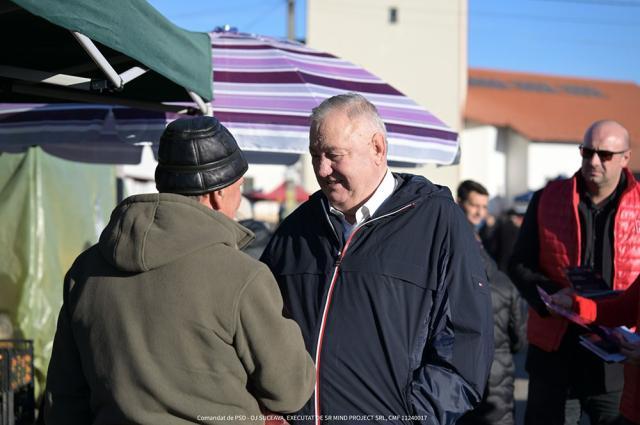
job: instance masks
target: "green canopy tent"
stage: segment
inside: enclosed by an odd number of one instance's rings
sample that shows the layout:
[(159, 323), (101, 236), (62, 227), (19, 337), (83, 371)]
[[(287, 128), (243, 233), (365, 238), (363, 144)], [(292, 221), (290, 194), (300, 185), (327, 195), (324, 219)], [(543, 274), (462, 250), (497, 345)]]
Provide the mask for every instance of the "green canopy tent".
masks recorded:
[(184, 112), (184, 107), (164, 104), (163, 102), (196, 102), (201, 113), (209, 113), (208, 101), (212, 99), (212, 69), (210, 40), (208, 34), (187, 31), (174, 25), (144, 0), (0, 0), (0, 102), (51, 102), (55, 99), (96, 103), (121, 104), (145, 109)]

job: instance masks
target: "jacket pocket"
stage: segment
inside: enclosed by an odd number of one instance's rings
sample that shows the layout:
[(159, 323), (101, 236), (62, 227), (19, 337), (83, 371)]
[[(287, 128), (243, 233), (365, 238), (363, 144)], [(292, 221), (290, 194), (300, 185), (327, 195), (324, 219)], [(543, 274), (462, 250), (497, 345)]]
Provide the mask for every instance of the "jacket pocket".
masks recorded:
[(476, 290), (480, 290), (482, 292), (489, 292), (490, 290), (488, 279), (488, 278), (485, 274), (481, 275), (472, 273), (471, 277), (473, 281), (473, 286)]

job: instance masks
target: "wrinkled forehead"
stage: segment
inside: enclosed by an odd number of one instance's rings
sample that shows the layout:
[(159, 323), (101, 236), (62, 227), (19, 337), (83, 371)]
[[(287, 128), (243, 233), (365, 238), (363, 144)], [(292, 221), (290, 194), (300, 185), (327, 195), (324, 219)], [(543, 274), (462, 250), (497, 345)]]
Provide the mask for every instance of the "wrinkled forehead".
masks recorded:
[(321, 150), (336, 148), (348, 148), (357, 142), (358, 136), (362, 129), (360, 120), (354, 120), (344, 116), (327, 116), (324, 120), (311, 128), (310, 132), (309, 145), (310, 149)]

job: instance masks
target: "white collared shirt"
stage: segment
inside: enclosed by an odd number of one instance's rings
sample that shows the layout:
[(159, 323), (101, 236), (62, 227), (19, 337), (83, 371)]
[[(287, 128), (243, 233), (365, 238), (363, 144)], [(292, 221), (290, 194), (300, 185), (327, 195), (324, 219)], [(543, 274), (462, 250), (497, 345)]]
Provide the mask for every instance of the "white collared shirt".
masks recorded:
[(385, 176), (374, 193), (355, 213), (355, 223), (351, 224), (345, 219), (345, 215), (340, 211), (330, 205), (330, 212), (339, 218), (344, 228), (344, 233), (345, 239), (347, 238), (354, 228), (372, 216), (381, 205), (394, 191), (397, 183), (390, 170), (387, 169)]

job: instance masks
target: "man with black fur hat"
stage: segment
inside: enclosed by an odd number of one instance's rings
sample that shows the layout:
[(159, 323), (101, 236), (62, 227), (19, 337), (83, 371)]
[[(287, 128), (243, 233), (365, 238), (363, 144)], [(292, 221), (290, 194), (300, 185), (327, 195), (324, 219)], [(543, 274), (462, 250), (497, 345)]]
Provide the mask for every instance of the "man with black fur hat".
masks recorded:
[(240, 203), (240, 187), (248, 165), (231, 133), (213, 117), (181, 119), (170, 124), (161, 137), (156, 182), (159, 193), (132, 196), (117, 206), (98, 243), (80, 255), (67, 274), (64, 283), (64, 296), (47, 379), (45, 417), (46, 424), (84, 424), (147, 423), (159, 424), (232, 422), (263, 423), (260, 411), (283, 412), (297, 411), (313, 394), (314, 364), (307, 353), (297, 324), (282, 317), (282, 300), (276, 283), (266, 266), (239, 251), (254, 235), (232, 219)]

